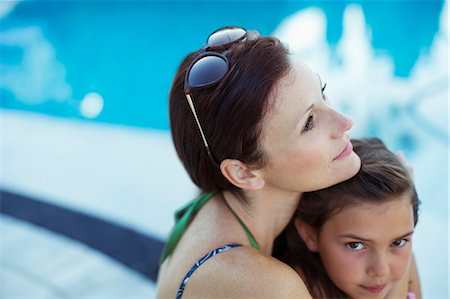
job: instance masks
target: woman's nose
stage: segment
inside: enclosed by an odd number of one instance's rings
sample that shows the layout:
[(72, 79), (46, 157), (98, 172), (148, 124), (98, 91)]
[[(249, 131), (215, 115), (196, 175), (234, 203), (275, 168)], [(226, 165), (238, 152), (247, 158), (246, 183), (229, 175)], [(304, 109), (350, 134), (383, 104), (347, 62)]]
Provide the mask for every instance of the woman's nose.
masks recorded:
[(341, 138), (343, 134), (352, 128), (353, 124), (353, 122), (351, 118), (335, 110), (334, 110), (330, 113), (334, 114), (332, 116), (332, 122), (331, 127), (333, 131), (332, 132), (332, 136), (335, 138)]

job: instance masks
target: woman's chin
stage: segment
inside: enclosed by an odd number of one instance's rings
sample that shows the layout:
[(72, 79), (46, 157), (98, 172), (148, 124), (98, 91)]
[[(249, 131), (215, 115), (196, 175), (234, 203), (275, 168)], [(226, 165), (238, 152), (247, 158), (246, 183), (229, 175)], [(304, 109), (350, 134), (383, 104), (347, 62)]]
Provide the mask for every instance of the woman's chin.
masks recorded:
[(340, 175), (336, 176), (337, 180), (334, 184), (336, 184), (349, 179), (356, 175), (360, 169), (361, 167), (361, 161), (359, 156), (353, 151), (353, 152), (343, 159), (344, 160), (339, 161), (339, 174)]
[(354, 152), (353, 152), (349, 155), (350, 163), (349, 161), (350, 165), (349, 169), (350, 171), (350, 178), (357, 174), (361, 167), (361, 161), (359, 156)]

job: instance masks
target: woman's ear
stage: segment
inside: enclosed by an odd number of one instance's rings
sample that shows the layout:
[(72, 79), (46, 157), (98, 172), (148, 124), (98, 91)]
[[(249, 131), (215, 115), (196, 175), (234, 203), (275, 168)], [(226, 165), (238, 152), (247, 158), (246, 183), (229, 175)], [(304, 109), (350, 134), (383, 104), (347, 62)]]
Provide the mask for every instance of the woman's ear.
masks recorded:
[(307, 247), (309, 251), (313, 252), (317, 252), (319, 251), (318, 240), (318, 234), (316, 229), (307, 224), (303, 222), (298, 218), (296, 218), (294, 223), (297, 231), (303, 240)]
[(252, 170), (245, 164), (238, 160), (234, 159), (224, 159), (220, 165), (220, 169), (225, 178), (226, 178), (234, 185), (241, 189), (246, 190), (256, 190), (260, 189), (264, 187), (265, 182), (261, 175), (256, 170)]

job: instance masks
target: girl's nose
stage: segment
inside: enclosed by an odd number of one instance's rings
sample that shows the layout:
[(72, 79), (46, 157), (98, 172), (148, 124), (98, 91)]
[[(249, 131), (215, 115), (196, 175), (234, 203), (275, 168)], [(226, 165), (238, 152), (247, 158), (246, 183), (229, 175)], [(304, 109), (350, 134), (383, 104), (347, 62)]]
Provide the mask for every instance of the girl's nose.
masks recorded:
[(368, 273), (370, 276), (377, 277), (382, 277), (387, 275), (390, 271), (389, 263), (387, 258), (384, 254), (380, 253), (373, 257), (368, 268)]

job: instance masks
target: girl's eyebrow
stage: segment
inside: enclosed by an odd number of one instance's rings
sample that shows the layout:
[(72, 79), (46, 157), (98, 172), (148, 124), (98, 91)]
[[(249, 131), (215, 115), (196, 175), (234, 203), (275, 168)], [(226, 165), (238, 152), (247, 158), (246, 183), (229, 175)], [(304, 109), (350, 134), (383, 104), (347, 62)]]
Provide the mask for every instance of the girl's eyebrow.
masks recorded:
[(394, 238), (394, 240), (397, 240), (405, 238), (411, 236), (414, 232), (414, 230), (411, 231), (397, 238)]
[(345, 234), (340, 236), (342, 238), (349, 238), (358, 240), (362, 241), (366, 241), (367, 242), (372, 240), (368, 239), (367, 239), (354, 234)]
[[(340, 236), (342, 238), (349, 238), (358, 240), (366, 242), (371, 242), (372, 240), (364, 238), (354, 234), (345, 234)], [(414, 232), (414, 230), (411, 231), (399, 237), (394, 238), (393, 240), (397, 240), (405, 238), (411, 236)]]

